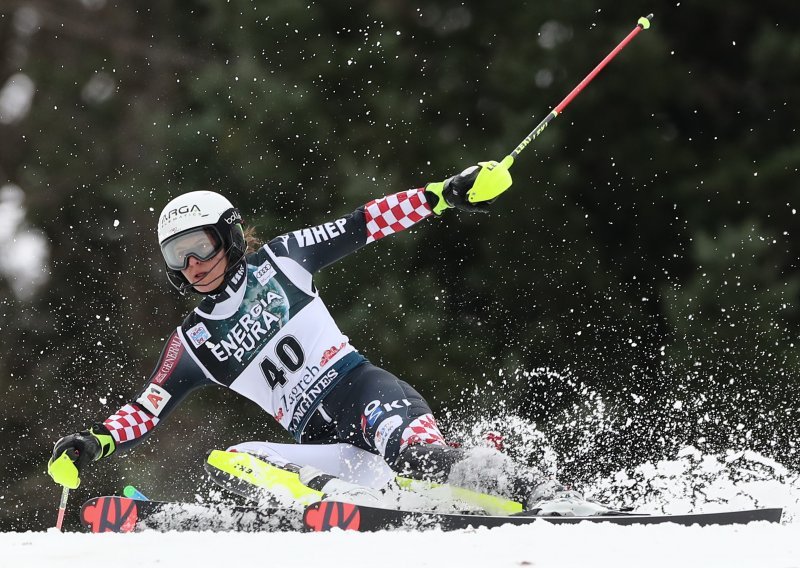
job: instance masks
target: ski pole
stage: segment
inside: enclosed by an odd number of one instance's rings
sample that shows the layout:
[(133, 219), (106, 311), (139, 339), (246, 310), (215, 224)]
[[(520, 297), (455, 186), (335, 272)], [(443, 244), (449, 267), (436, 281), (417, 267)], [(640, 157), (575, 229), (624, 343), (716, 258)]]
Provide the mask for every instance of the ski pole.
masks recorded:
[(649, 28), (653, 14), (641, 17), (632, 31), (549, 113), (519, 144), (516, 148), (499, 163), (486, 163), (468, 194), (469, 201), (474, 203), (493, 199), (503, 192), (511, 185), (510, 175), (507, 170), (511, 167), (516, 158), (548, 125), (555, 118), (564, 111), (570, 103), (619, 52), (640, 32)]
[(68, 487), (64, 486), (62, 490), (61, 500), (60, 501), (57, 520), (55, 528), (59, 531), (62, 531), (62, 527), (68, 498), (70, 489)]
[(653, 17), (653, 13), (640, 18), (632, 31), (589, 73), (550, 113), (510, 154), (511, 162), (521, 153), (523, 149), (543, 131), (551, 121), (559, 115), (570, 103), (594, 78), (639, 32), (650, 27), (650, 21)]

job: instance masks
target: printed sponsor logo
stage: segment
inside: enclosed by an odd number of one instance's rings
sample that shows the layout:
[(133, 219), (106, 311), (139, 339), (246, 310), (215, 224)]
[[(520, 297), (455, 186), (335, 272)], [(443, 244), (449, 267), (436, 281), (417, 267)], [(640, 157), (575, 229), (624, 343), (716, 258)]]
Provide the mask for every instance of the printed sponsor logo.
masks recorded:
[(282, 420), (284, 416), (284, 409), (281, 407), (279, 407), (278, 410), (274, 416), (275, 420), (280, 423)]
[(256, 269), (254, 274), (257, 280), (262, 286), (265, 285), (276, 275), (277, 271), (273, 267), (270, 262), (267, 261)]
[(325, 351), (320, 361), (320, 366), (323, 367), (327, 365), (334, 357), (341, 350), (347, 345), (345, 341), (338, 346), (333, 346)]
[(246, 475), (254, 475), (254, 469), (250, 466), (244, 463), (238, 462), (232, 465), (233, 469), (237, 470), (241, 472)]
[(242, 221), (241, 215), (238, 210), (234, 209), (229, 216), (224, 219), (227, 224), (231, 225), (235, 223), (238, 223)]
[[(314, 384), (307, 388), (301, 388), (302, 396), (294, 408), (291, 422), (288, 429), (293, 432), (296, 431), (300, 423), (314, 403), (319, 398), (338, 376), (338, 372), (334, 369), (331, 369), (319, 378)], [(301, 382), (293, 389), (292, 394), (296, 393), (303, 383)], [(289, 403), (292, 404), (292, 398)]]
[(245, 272), (245, 268), (244, 263), (239, 266), (239, 267), (235, 274), (231, 277), (231, 285), (236, 286), (239, 282), (243, 276)]
[(400, 409), (411, 406), (411, 403), (406, 399), (401, 399), (399, 400), (395, 400), (389, 403), (382, 404), (380, 400), (372, 400), (365, 408), (362, 417), (362, 429), (365, 430), (369, 427), (372, 427), (383, 414), (392, 412), (394, 410)]
[(320, 243), (339, 236), (345, 233), (346, 219), (342, 218), (337, 220), (313, 227), (300, 230), (292, 233), (299, 246), (302, 247)]
[(186, 205), (166, 211), (162, 215), (159, 222), (161, 226), (165, 225), (181, 216), (190, 215), (196, 215), (203, 216), (202, 212), (200, 208), (196, 203), (191, 205)]
[(367, 405), (362, 416), (362, 428), (365, 432), (368, 427), (373, 426), (378, 419), (385, 413), (380, 407), (380, 400), (374, 400)]
[(199, 323), (188, 330), (187, 333), (192, 343), (195, 347), (199, 347), (204, 343), (211, 337), (210, 333), (206, 327), (204, 323)]
[(161, 360), (161, 364), (150, 381), (158, 385), (163, 385), (166, 380), (170, 377), (183, 351), (183, 347), (180, 339), (177, 333), (173, 333), (168, 342)]
[(403, 421), (402, 416), (395, 415), (384, 420), (377, 428), (374, 439), (374, 443), (376, 448), (382, 456), (385, 455), (387, 445), (391, 435), (400, 427)]
[[(304, 368), (305, 373), (292, 388), (288, 394), (283, 395), (284, 402), (288, 407), (292, 407), (304, 398), (306, 397), (307, 389), (314, 385), (320, 372), (320, 368), (316, 366), (310, 367), (307, 364)], [(335, 373), (334, 369), (330, 370)]]
[(161, 387), (155, 384), (150, 384), (136, 401), (138, 403), (156, 417), (160, 415), (161, 412), (171, 398), (171, 394)]
[(267, 308), (274, 300), (284, 301), (284, 297), (269, 291), (266, 299), (261, 299), (253, 305), (249, 312), (243, 315), (226, 336), (217, 343), (209, 341), (206, 345), (220, 362), (227, 361), (232, 355), (238, 362), (242, 362), (246, 354), (256, 348), (261, 338), (273, 333), (273, 326), (277, 326), (275, 330), (280, 329), (282, 323), (280, 318), (270, 312)]

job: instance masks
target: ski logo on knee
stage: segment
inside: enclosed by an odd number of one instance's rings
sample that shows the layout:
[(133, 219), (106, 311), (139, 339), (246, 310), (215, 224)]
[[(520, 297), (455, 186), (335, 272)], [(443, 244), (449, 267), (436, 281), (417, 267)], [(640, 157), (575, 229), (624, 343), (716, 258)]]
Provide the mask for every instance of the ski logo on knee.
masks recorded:
[(362, 427), (365, 431), (366, 428), (374, 426), (377, 421), (383, 414), (392, 412), (403, 408), (410, 407), (411, 403), (406, 399), (399, 399), (388, 403), (382, 404), (380, 400), (374, 400), (367, 404), (362, 415)]

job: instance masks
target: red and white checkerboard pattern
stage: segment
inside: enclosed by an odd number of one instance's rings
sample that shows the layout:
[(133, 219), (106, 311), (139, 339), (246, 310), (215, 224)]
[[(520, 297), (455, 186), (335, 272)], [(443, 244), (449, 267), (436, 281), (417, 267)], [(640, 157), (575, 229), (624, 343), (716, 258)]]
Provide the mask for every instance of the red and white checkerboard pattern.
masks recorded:
[(432, 414), (426, 414), (417, 418), (406, 427), (402, 434), (401, 438), (400, 451), (404, 450), (407, 446), (423, 444), (436, 445), (447, 445), (437, 426), (435, 419)]
[(125, 442), (140, 437), (155, 427), (159, 419), (140, 409), (130, 404), (128, 404), (104, 421), (104, 425), (109, 430), (116, 443)]
[(367, 232), (367, 244), (392, 234), (408, 228), (432, 214), (432, 210), (424, 194), (424, 189), (420, 188), (398, 193), (374, 200), (365, 205), (365, 213)]

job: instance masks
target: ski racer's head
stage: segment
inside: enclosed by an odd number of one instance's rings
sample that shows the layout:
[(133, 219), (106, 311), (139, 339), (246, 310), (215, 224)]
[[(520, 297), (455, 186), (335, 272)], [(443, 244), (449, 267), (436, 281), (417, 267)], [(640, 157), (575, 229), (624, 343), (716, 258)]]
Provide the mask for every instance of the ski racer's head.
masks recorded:
[(194, 191), (179, 196), (168, 203), (161, 212), (158, 223), (158, 240), (165, 262), (168, 281), (183, 294), (192, 289), (199, 294), (215, 294), (224, 289), (230, 276), (234, 274), (244, 258), (246, 248), (241, 215), (228, 199), (212, 191)]

